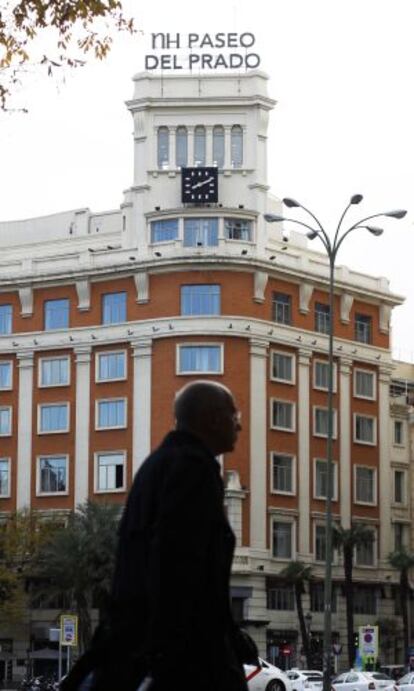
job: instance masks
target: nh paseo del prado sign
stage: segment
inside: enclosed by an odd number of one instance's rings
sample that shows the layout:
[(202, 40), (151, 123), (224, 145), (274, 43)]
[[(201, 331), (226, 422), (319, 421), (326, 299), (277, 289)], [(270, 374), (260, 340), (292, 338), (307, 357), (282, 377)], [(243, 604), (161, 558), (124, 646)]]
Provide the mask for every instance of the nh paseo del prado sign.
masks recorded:
[(236, 33), (219, 32), (214, 34), (206, 33), (151, 33), (151, 51), (145, 55), (145, 70), (230, 70), (234, 69), (239, 70), (257, 69), (260, 65), (261, 60), (254, 47), (256, 42), (254, 34), (250, 32)]

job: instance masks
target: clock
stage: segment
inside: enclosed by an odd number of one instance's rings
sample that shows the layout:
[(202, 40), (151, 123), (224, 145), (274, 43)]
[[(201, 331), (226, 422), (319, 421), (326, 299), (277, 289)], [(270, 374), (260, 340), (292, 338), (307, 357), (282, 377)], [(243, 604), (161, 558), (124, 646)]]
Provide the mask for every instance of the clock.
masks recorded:
[(182, 203), (191, 203), (202, 204), (211, 202), (218, 203), (218, 171), (217, 167), (184, 167), (181, 169), (182, 179)]

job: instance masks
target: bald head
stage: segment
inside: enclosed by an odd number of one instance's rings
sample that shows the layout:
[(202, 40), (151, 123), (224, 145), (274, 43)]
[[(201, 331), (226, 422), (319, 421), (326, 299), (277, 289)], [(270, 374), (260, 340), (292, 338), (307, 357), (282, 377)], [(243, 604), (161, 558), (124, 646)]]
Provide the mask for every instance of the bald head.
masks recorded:
[(226, 387), (216, 382), (200, 380), (191, 383), (182, 388), (176, 395), (174, 406), (174, 411), (177, 429), (184, 430), (198, 436), (215, 455), (232, 450), (235, 444), (240, 427), (237, 416), (237, 412), (231, 391)]

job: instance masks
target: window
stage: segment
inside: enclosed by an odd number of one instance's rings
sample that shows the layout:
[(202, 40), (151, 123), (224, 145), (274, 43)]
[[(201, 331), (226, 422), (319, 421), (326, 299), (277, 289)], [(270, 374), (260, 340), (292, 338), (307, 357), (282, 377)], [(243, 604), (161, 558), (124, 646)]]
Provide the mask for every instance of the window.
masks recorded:
[(371, 400), (375, 399), (375, 377), (374, 373), (366, 370), (355, 369), (354, 374), (354, 395), (357, 397), (371, 399)]
[(273, 321), (283, 324), (290, 325), (291, 323), (291, 296), (287, 294), (276, 292), (274, 292), (272, 296), (272, 315)]
[(224, 135), (224, 128), (221, 126), (215, 126), (213, 129), (213, 164), (220, 168), (224, 167), (225, 142)]
[(161, 127), (158, 129), (157, 150), (157, 156), (158, 168), (164, 169), (168, 167), (169, 159), (169, 131), (167, 127)]
[[(328, 423), (329, 417), (327, 408), (314, 407), (314, 436), (327, 437), (328, 435)], [(332, 435), (335, 439), (337, 435), (337, 423), (336, 410), (333, 410), (332, 429)]]
[(272, 351), (271, 356), (271, 378), (274, 380), (289, 383), (295, 383), (295, 364), (294, 355), (277, 351)]
[(185, 167), (187, 164), (188, 151), (187, 136), (187, 127), (179, 126), (176, 131), (176, 168)]
[(292, 585), (273, 585), (273, 584), (267, 588), (267, 609), (274, 610), (285, 610), (292, 611), (295, 609), (294, 590)]
[(97, 492), (117, 491), (121, 491), (125, 489), (125, 452), (107, 452), (96, 454), (96, 482), (95, 486)]
[(409, 526), (403, 523), (395, 522), (394, 525), (394, 549), (399, 550), (405, 547), (407, 547), (408, 543), (408, 530)]
[(12, 331), (12, 305), (7, 304), (0, 305), (0, 334), (10, 334)]
[(38, 494), (53, 494), (66, 493), (68, 490), (67, 468), (68, 460), (67, 456), (47, 456), (38, 458)]
[(180, 345), (178, 348), (178, 374), (183, 374), (202, 373), (206, 374), (221, 373), (223, 368), (222, 361), (222, 347), (219, 345)]
[(377, 591), (375, 587), (354, 584), (353, 588), (354, 610), (354, 614), (368, 614), (375, 615), (377, 612)]
[(405, 476), (406, 474), (404, 470), (394, 470), (394, 502), (400, 504), (406, 504), (405, 481)]
[(6, 458), (0, 458), (0, 497), (6, 497), (10, 496), (10, 459)]
[(295, 479), (294, 475), (295, 469), (294, 457), (290, 455), (273, 452), (272, 455), (272, 491), (279, 493), (293, 494), (295, 490)]
[[(324, 612), (324, 600), (325, 596), (324, 589), (324, 582), (309, 582), (310, 602), (310, 607), (311, 611), (316, 612)], [(336, 588), (332, 586), (331, 608), (332, 612), (336, 612)]]
[(12, 387), (12, 361), (0, 361), (0, 390), (10, 390)]
[(295, 431), (295, 405), (290, 402), (276, 400), (272, 400), (271, 403), (272, 407), (271, 412), (272, 427), (276, 429), (291, 431)]
[[(314, 470), (314, 497), (318, 499), (326, 499), (328, 493), (327, 470), (327, 461), (323, 459), (315, 459)], [(332, 489), (331, 496), (334, 501), (337, 501), (337, 465), (334, 461), (332, 465)]]
[(97, 353), (96, 368), (96, 379), (98, 382), (107, 381), (114, 381), (126, 379), (126, 351), (114, 351), (112, 352), (103, 352)]
[(53, 300), (47, 300), (44, 304), (44, 320), (45, 324), (44, 326), (45, 330), (63, 329), (69, 327), (69, 299), (57, 299)]
[(315, 557), (316, 561), (325, 562), (326, 558), (326, 530), (324, 525), (315, 525)]
[(96, 401), (96, 429), (100, 430), (105, 429), (125, 428), (127, 420), (126, 415), (127, 401), (123, 399), (116, 399), (100, 400)]
[(231, 164), (233, 168), (241, 168), (243, 164), (243, 131), (242, 127), (238, 125), (234, 125), (231, 130)]
[(376, 502), (376, 474), (375, 469), (363, 466), (355, 466), (355, 485), (356, 503), (375, 504)]
[(205, 166), (206, 162), (206, 137), (205, 128), (202, 126), (196, 126), (194, 132), (194, 166)]
[(126, 321), (127, 317), (127, 296), (126, 292), (119, 292), (115, 293), (110, 293), (102, 295), (102, 324), (112, 324)]
[(372, 322), (372, 318), (369, 316), (361, 314), (355, 314), (355, 340), (364, 343), (371, 343)]
[(44, 387), (61, 386), (69, 384), (69, 357), (41, 358), (39, 362), (39, 386)]
[[(329, 365), (328, 361), (316, 360), (314, 362), (314, 368), (313, 372), (314, 376), (314, 388), (321, 390), (328, 391), (329, 387)], [(333, 363), (333, 372), (332, 376), (333, 382), (333, 391), (336, 391), (336, 382), (337, 376), (336, 363)]]
[(401, 445), (401, 447), (404, 443), (404, 428), (403, 421), (399, 420), (395, 420), (394, 423), (394, 444), (397, 445)]
[(181, 286), (181, 315), (215, 315), (220, 314), (221, 290), (220, 285), (210, 284), (201, 284), (197, 285), (187, 285)]
[(287, 559), (291, 559), (293, 555), (292, 543), (293, 523), (274, 520), (272, 528), (272, 551), (273, 557)]
[(372, 445), (376, 445), (376, 418), (369, 416), (354, 414), (354, 441), (360, 443)]
[(12, 427), (12, 408), (9, 406), (2, 406), (0, 409), (0, 436), (7, 436), (11, 435)]
[(226, 218), (224, 221), (224, 230), (225, 238), (230, 240), (247, 241), (251, 241), (252, 237), (251, 228), (251, 220)]
[(40, 404), (38, 407), (38, 433), (54, 433), (69, 432), (69, 403), (52, 403), (50, 404)]
[(184, 234), (183, 245), (187, 247), (210, 246), (218, 246), (218, 218), (186, 218), (184, 221)]
[(315, 330), (321, 333), (328, 334), (330, 326), (330, 306), (322, 303), (316, 302), (315, 305)]
[(178, 237), (178, 219), (164, 219), (151, 222), (151, 242), (154, 243), (164, 242), (176, 240)]
[(375, 550), (376, 544), (374, 531), (371, 532), (372, 539), (366, 542), (357, 545), (355, 551), (355, 561), (357, 566), (375, 566)]

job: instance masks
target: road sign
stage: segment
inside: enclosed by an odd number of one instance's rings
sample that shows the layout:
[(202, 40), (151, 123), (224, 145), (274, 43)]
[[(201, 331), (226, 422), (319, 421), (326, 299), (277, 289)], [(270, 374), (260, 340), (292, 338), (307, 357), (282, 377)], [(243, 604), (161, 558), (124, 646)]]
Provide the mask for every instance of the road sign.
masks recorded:
[(77, 636), (78, 621), (78, 617), (75, 615), (67, 615), (65, 614), (60, 616), (60, 641), (61, 645), (77, 647), (77, 642), (78, 634)]
[(359, 647), (360, 653), (363, 658), (367, 656), (378, 657), (378, 626), (365, 625), (365, 626), (359, 627)]
[(333, 643), (332, 646), (332, 648), (334, 655), (340, 655), (342, 651), (342, 645), (338, 643)]
[(291, 646), (287, 645), (283, 645), (281, 648), (281, 654), (285, 656), (289, 656), (292, 654), (292, 650)]

